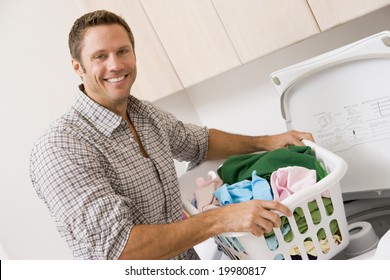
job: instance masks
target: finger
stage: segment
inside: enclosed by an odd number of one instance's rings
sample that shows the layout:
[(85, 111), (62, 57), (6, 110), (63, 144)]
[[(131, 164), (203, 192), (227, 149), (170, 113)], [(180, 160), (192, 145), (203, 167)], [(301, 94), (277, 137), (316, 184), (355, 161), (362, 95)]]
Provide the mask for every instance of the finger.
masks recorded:
[(263, 228), (264, 232), (268, 233), (272, 231), (274, 227), (275, 228), (276, 228), (280, 227), (281, 223), (281, 220), (279, 215), (274, 212), (270, 211), (266, 211), (266, 213), (264, 213), (262, 217), (261, 217), (256, 221), (258, 226), (261, 226), (259, 227)]
[(277, 211), (289, 217), (293, 214), (292, 213), (290, 209), (285, 205), (277, 201), (263, 200), (265, 201), (260, 201), (262, 206), (263, 207), (268, 210), (272, 210)]
[(290, 136), (287, 141), (287, 146), (290, 145), (298, 146), (302, 146), (306, 145), (301, 141), (304, 139), (306, 139), (314, 142), (313, 135), (312, 137), (311, 133), (301, 132), (295, 131), (293, 130), (288, 132), (289, 136)]
[(255, 227), (251, 229), (252, 234), (256, 236), (264, 235), (265, 233), (269, 233), (273, 231), (274, 228), (280, 228), (282, 224), (280, 216), (278, 215), (272, 211), (265, 211), (269, 214), (270, 213), (274, 215), (275, 216), (269, 216), (265, 215), (262, 217), (260, 217), (254, 221), (255, 223)]
[(314, 142), (314, 139), (311, 133), (305, 132), (298, 132), (296, 136), (298, 136), (296, 137), (300, 139), (298, 140), (301, 140), (306, 139), (311, 141)]
[[(267, 218), (266, 215), (262, 216), (261, 215), (261, 214), (256, 217), (252, 219), (252, 224), (250, 230), (251, 233), (256, 236), (260, 236), (264, 234), (264, 233), (268, 233), (272, 231), (274, 227), (279, 227), (279, 225), (274, 222), (280, 220), (279, 216), (277, 214), (277, 218), (273, 222), (272, 220)], [(268, 212), (270, 213), (272, 211), (262, 211), (264, 212)]]
[(289, 145), (299, 146), (303, 146), (305, 145), (301, 140), (304, 138), (292, 137), (290, 141)]
[(254, 236), (259, 237), (263, 235), (264, 235), (265, 231), (264, 233), (264, 229), (258, 226), (256, 226), (251, 232)]

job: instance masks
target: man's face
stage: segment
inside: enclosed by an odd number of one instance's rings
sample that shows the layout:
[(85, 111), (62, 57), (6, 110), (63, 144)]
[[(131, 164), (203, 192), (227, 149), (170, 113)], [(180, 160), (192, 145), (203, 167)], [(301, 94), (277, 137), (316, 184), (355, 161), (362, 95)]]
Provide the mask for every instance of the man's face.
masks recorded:
[(137, 73), (135, 56), (130, 39), (125, 29), (121, 26), (116, 24), (91, 27), (86, 30), (81, 51), (81, 62), (74, 60), (72, 62), (74, 69), (82, 78), (87, 95), (100, 104), (107, 108), (126, 102)]

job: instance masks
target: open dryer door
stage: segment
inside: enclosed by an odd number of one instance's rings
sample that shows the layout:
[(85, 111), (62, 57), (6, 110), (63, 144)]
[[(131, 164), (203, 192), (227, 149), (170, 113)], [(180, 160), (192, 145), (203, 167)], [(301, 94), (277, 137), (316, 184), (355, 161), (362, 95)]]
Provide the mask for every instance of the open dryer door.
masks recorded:
[(337, 154), (346, 160), (348, 164), (348, 171), (345, 177), (341, 180), (341, 184), (344, 200), (350, 200), (362, 198), (390, 197), (390, 49), (390, 32), (386, 31), (375, 35), (271, 74), (270, 78), (281, 99), (281, 110), (287, 124), (287, 128), (312, 132), (317, 144)]

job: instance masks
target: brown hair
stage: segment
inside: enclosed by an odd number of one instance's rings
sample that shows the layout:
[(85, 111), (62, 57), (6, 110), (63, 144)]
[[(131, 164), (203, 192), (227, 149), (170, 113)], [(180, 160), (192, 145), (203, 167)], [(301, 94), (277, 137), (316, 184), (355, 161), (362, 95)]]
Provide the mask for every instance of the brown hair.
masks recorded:
[(76, 20), (73, 25), (69, 34), (68, 42), (70, 53), (73, 58), (81, 63), (81, 52), (84, 35), (86, 30), (90, 27), (101, 25), (118, 24), (124, 27), (127, 32), (132, 45), (134, 52), (135, 48), (134, 37), (131, 30), (129, 26), (123, 18), (111, 12), (104, 10), (98, 10), (85, 14)]

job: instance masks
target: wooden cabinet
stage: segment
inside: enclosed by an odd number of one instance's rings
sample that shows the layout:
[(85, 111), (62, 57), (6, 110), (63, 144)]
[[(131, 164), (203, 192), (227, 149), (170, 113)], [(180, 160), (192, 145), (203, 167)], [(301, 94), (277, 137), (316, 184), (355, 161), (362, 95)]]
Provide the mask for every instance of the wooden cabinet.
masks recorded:
[(226, 31), (211, 1), (207, 0), (140, 0), (167, 53), (170, 58), (177, 73), (184, 86), (187, 87), (240, 65), (241, 63)]
[(212, 0), (230, 38), (242, 62), (245, 63), (319, 33), (319, 29), (306, 0)]
[(107, 9), (123, 16), (129, 24), (135, 36), (138, 71), (138, 77), (133, 89), (133, 94), (141, 98), (154, 101), (270, 53), (319, 33), (390, 4), (390, 0), (200, 0), (77, 0), (83, 12), (99, 9)]
[(99, 9), (104, 9), (109, 10), (120, 15), (126, 20), (133, 32), (135, 39), (135, 50), (137, 61), (137, 79), (132, 89), (132, 93), (139, 98), (154, 101), (174, 93), (183, 89), (183, 87), (170, 60), (165, 51), (139, 0), (77, 0), (83, 13)]
[(369, 13), (386, 6), (390, 4), (390, 0), (307, 0), (316, 19), (321, 30), (324, 31), (351, 20)]

